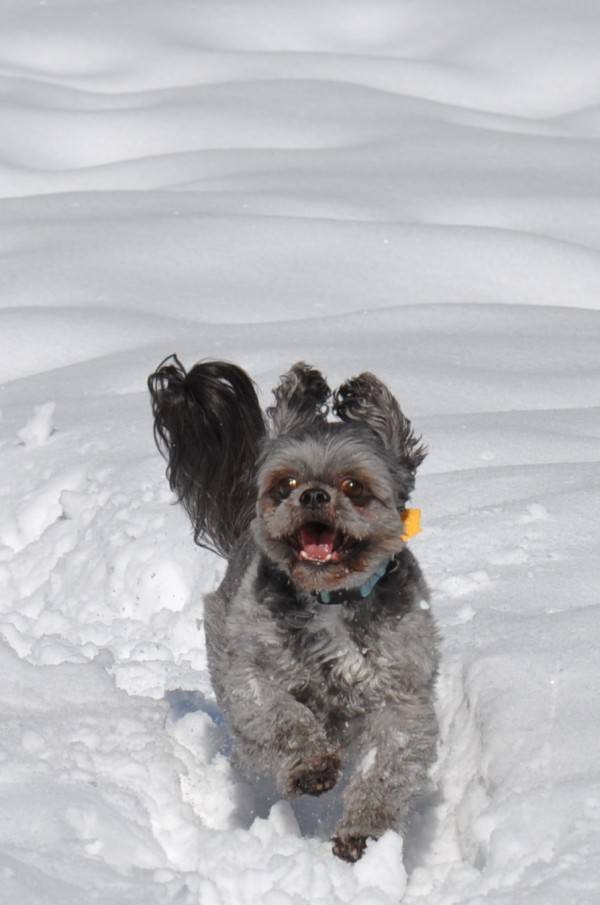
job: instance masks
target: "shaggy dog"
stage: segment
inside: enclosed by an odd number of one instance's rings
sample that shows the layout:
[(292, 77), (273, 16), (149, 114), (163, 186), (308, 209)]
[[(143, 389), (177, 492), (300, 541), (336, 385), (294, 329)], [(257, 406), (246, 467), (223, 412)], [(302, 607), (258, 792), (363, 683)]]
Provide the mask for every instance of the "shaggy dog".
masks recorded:
[[(168, 461), (167, 478), (191, 518), (197, 542), (225, 556), (229, 564), (222, 585), (206, 598), (205, 625), (209, 669), (215, 693), (233, 739), (239, 764), (248, 773), (272, 773), (283, 796), (318, 795), (332, 788), (345, 772), (344, 809), (333, 839), (334, 854), (352, 862), (362, 855), (368, 839), (380, 837), (390, 827), (401, 831), (435, 756), (437, 728), (433, 702), (437, 662), (437, 637), (420, 568), (405, 541), (406, 506), (425, 450), (389, 389), (369, 372), (349, 380), (332, 393), (320, 372), (300, 362), (291, 367), (274, 391), (275, 403), (263, 416), (252, 381), (241, 368), (226, 362), (201, 362), (188, 372), (173, 355), (149, 377), (156, 442)], [(337, 420), (328, 420), (329, 406)]]

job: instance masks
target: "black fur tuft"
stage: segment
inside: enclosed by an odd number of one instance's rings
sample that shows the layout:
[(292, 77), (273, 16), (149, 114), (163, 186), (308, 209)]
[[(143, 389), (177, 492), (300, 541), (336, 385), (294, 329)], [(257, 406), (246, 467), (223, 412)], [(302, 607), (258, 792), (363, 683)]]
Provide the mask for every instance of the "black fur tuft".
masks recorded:
[(266, 410), (276, 435), (291, 433), (303, 433), (327, 422), (328, 404), (331, 391), (321, 372), (302, 362), (298, 362), (287, 372), (281, 376), (279, 385), (274, 389), (275, 405)]
[(219, 361), (199, 362), (187, 373), (177, 356), (168, 356), (148, 379), (154, 418), (154, 436), (159, 449), (167, 461), (167, 476), (170, 486), (184, 506), (193, 524), (195, 543), (227, 557), (254, 516), (256, 497), (256, 465), (261, 444), (266, 432), (263, 417), (252, 381), (242, 369), (230, 363)]

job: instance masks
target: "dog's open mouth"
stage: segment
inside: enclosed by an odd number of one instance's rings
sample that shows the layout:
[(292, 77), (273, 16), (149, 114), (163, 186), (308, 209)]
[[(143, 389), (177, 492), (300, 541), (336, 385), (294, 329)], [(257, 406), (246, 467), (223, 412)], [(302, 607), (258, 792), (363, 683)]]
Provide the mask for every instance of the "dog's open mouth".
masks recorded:
[(317, 564), (337, 563), (342, 559), (347, 549), (349, 539), (341, 532), (329, 525), (321, 522), (309, 522), (302, 526), (294, 537), (293, 545), (300, 559)]

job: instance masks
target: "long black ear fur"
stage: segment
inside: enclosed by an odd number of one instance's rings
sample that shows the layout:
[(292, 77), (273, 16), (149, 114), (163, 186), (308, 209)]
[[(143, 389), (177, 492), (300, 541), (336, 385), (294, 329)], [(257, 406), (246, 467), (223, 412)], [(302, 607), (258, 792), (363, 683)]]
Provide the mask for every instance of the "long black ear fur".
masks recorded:
[(174, 354), (166, 359), (148, 379), (154, 418), (154, 436), (159, 449), (167, 461), (166, 473), (170, 485), (185, 508), (192, 522), (196, 543), (227, 557), (253, 517), (256, 498), (256, 464), (261, 442), (266, 433), (263, 417), (253, 383), (243, 370), (232, 364), (220, 361), (199, 362), (188, 373)]

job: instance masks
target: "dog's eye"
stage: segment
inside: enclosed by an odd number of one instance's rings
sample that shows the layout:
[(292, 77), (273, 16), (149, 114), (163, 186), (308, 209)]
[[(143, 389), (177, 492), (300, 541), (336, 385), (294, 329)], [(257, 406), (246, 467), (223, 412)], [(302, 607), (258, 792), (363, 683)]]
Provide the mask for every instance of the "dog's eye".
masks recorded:
[(298, 479), (292, 476), (288, 476), (279, 481), (276, 487), (276, 492), (280, 499), (284, 499), (288, 497), (293, 490), (297, 488), (298, 484)]
[(354, 478), (347, 478), (342, 481), (340, 487), (343, 493), (348, 497), (353, 500), (363, 497), (365, 489), (363, 484), (358, 480)]

